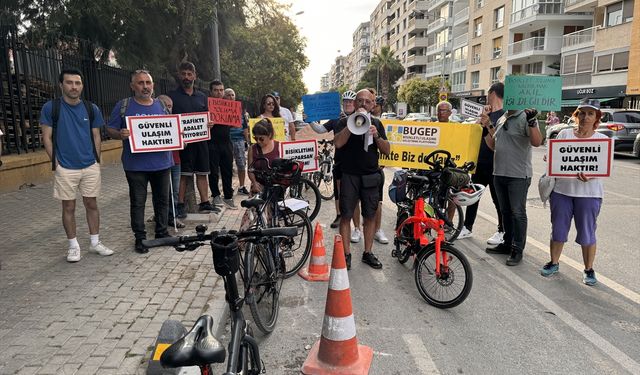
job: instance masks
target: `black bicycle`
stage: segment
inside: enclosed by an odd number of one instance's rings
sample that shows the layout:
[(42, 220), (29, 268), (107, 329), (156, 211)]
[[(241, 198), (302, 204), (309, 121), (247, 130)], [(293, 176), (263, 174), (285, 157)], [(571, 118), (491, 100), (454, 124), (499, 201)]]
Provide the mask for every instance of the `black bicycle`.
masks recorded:
[[(244, 374), (257, 375), (265, 372), (264, 364), (260, 358), (259, 347), (253, 336), (251, 327), (241, 311), (245, 299), (239, 296), (235, 275), (240, 267), (238, 239), (252, 243), (259, 243), (266, 238), (287, 238), (296, 234), (298, 228), (292, 227), (274, 228), (244, 231), (216, 231), (206, 234), (207, 227), (199, 224), (196, 228), (196, 235), (164, 238), (142, 241), (147, 248), (166, 246), (174, 246), (177, 251), (192, 251), (209, 242), (212, 250), (214, 269), (223, 279), (225, 287), (225, 298), (229, 306), (232, 322), (231, 339), (228, 345), (228, 354), (226, 374)], [(179, 367), (198, 366), (202, 374), (212, 374), (212, 364), (225, 362), (226, 351), (222, 344), (212, 333), (213, 320), (208, 314), (199, 318), (189, 332), (170, 346), (161, 354), (160, 361), (163, 367), (175, 368)]]
[(319, 151), (318, 155), (319, 159), (318, 162), (319, 170), (312, 173), (312, 181), (318, 188), (322, 199), (329, 200), (333, 198), (335, 194), (333, 176), (333, 167), (334, 163), (333, 154), (333, 140), (319, 140), (318, 144), (322, 147)]

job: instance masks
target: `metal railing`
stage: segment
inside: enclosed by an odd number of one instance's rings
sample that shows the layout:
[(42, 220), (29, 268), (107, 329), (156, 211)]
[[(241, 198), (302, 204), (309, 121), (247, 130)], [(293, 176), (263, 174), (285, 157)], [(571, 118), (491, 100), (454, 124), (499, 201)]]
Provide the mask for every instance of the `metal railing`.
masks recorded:
[(464, 59), (454, 60), (452, 65), (452, 69), (455, 70), (464, 69), (467, 65), (467, 60), (466, 58)]
[(545, 54), (554, 54), (559, 51), (561, 44), (561, 37), (533, 37), (521, 41), (509, 44), (508, 49), (508, 56), (512, 56), (535, 51), (545, 51)]
[(534, 4), (520, 10), (516, 11), (511, 14), (511, 23), (513, 24), (524, 20), (528, 18), (533, 17), (537, 15), (547, 15), (552, 14), (559, 15), (564, 12), (564, 7), (563, 3), (556, 0), (546, 0), (548, 1), (541, 0)]
[(581, 3), (592, 2), (597, 3), (597, 0), (565, 0), (564, 5), (565, 8), (573, 6)]
[(469, 7), (465, 7), (465, 8), (457, 12), (454, 16), (454, 22), (453, 20), (454, 25), (456, 25), (467, 20), (468, 20), (469, 14)]
[(465, 91), (465, 83), (460, 83), (462, 84), (457, 84), (451, 85), (451, 92), (455, 93), (456, 92), (460, 92)]
[(595, 26), (590, 28), (577, 31), (563, 36), (562, 48), (574, 47), (593, 42), (595, 37), (595, 31), (599, 27)]
[(453, 47), (454, 49), (461, 46), (468, 44), (468, 33), (465, 33), (461, 35), (453, 39)]

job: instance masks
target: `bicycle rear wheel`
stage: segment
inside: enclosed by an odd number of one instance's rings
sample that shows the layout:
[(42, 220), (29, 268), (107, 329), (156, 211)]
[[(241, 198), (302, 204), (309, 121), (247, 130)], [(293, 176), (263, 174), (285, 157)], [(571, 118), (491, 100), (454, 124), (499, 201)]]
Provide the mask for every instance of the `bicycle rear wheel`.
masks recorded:
[(278, 215), (278, 226), (283, 227), (294, 226), (298, 228), (298, 232), (296, 236), (289, 238), (285, 238), (280, 241), (280, 250), (285, 263), (285, 270), (284, 277), (288, 278), (294, 275), (303, 267), (310, 255), (312, 243), (312, 228), (310, 220), (304, 212), (287, 210), (281, 211)]
[(276, 324), (279, 312), (279, 295), (282, 282), (282, 273), (276, 272), (274, 262), (268, 248), (261, 244), (249, 243), (246, 250), (245, 273), (247, 280), (245, 287), (245, 300), (249, 306), (256, 325), (260, 331), (266, 334), (272, 332)]
[(322, 199), (329, 200), (333, 198), (335, 193), (333, 183), (333, 177), (331, 169), (332, 167), (332, 163), (325, 160), (320, 163), (319, 167), (319, 171), (314, 172), (312, 176), (314, 182), (318, 188)]
[(287, 193), (289, 197), (306, 201), (309, 205), (306, 211), (310, 221), (313, 221), (318, 214), (320, 210), (322, 198), (318, 187), (311, 181), (306, 178), (302, 177), (298, 183), (290, 186)]
[[(405, 245), (403, 240), (409, 240), (413, 238), (413, 229), (411, 224), (404, 226), (401, 232), (401, 239), (395, 236), (394, 241), (395, 248), (392, 255), (396, 257), (399, 263), (402, 264), (406, 263), (409, 258), (411, 254), (411, 249), (410, 245)], [(396, 226), (396, 230), (410, 215), (408, 210), (401, 208), (397, 208), (401, 210), (398, 214)]]
[(448, 263), (447, 268), (443, 265), (441, 260), (440, 268), (441, 272), (440, 276), (436, 275), (436, 260), (435, 245), (433, 243), (422, 249), (418, 255), (415, 270), (415, 280), (418, 290), (427, 303), (439, 308), (449, 308), (457, 306), (465, 300), (471, 291), (473, 281), (473, 277), (471, 267), (466, 257), (452, 245), (447, 243), (441, 243), (441, 249), (442, 255), (447, 257)]

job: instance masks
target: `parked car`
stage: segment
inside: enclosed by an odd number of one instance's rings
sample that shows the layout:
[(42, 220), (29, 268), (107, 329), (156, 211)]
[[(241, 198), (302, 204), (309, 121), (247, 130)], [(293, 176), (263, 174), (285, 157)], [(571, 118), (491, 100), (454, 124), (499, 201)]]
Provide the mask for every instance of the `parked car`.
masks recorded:
[(397, 114), (392, 112), (384, 112), (386, 113), (382, 113), (380, 117), (382, 119), (397, 119)]
[(576, 125), (573, 118), (568, 116), (565, 116), (564, 121), (560, 123), (546, 127), (546, 139), (552, 139), (556, 138), (559, 132), (563, 130), (568, 128), (572, 128)]
[(432, 121), (432, 117), (427, 113), (410, 113), (403, 119), (406, 121)]
[(614, 140), (614, 151), (632, 151), (638, 134), (640, 134), (640, 110), (626, 109), (602, 109), (602, 117), (599, 127), (596, 131), (606, 135)]

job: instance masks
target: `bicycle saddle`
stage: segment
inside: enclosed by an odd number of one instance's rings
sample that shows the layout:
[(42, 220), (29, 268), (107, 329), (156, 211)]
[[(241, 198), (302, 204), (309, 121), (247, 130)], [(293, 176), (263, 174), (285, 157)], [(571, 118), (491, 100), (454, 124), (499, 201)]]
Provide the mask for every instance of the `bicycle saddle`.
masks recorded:
[(264, 200), (259, 198), (249, 198), (251, 199), (242, 200), (241, 203), (241, 207), (246, 208), (258, 207), (264, 204)]
[(214, 337), (212, 332), (213, 318), (208, 315), (202, 315), (196, 322), (188, 333), (164, 351), (160, 359), (162, 366), (174, 368), (176, 367), (197, 366), (206, 365), (212, 363), (224, 363), (227, 352), (220, 342)]

